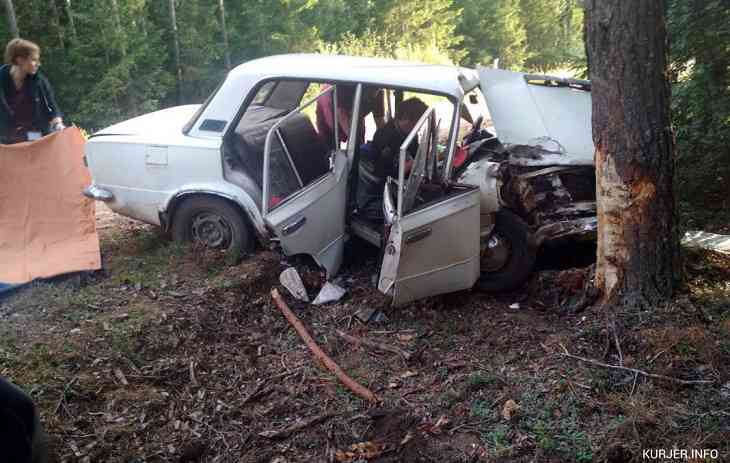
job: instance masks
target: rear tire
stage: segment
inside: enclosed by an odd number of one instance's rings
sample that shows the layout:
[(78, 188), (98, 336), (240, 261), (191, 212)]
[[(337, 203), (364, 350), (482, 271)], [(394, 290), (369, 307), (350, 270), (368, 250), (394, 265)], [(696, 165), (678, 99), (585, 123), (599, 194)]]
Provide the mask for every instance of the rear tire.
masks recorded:
[(529, 228), (524, 220), (511, 211), (504, 209), (496, 213), (496, 220), (494, 229), (487, 242), (482, 245), (481, 273), (476, 285), (478, 289), (490, 292), (510, 291), (521, 287), (529, 277), (534, 267), (536, 254), (529, 241)]
[(210, 196), (196, 196), (185, 200), (175, 211), (172, 223), (172, 236), (175, 241), (186, 242), (199, 242), (211, 249), (224, 250), (235, 255), (241, 256), (253, 251), (254, 243), (250, 228), (240, 211), (232, 204), (226, 200)]

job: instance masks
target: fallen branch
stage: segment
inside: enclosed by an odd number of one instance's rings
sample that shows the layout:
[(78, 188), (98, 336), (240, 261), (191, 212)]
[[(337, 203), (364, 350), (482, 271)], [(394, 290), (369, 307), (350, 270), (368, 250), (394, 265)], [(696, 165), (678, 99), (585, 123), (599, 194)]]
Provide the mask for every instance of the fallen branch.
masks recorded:
[(560, 344), (560, 345), (565, 352), (561, 354), (565, 357), (572, 358), (586, 363), (605, 368), (625, 371), (634, 373), (636, 375), (641, 375), (650, 378), (665, 380), (685, 385), (706, 384), (714, 383), (714, 380), (685, 380), (668, 376), (650, 373), (642, 370), (615, 365), (608, 364), (595, 360), (570, 354), (567, 350), (564, 345)]
[(413, 357), (413, 353), (404, 350), (394, 346), (363, 338), (359, 338), (348, 334), (338, 329), (336, 332), (338, 336), (348, 341), (356, 344), (360, 344), (382, 351), (394, 353), (402, 356), (405, 360), (409, 360)]
[(78, 377), (79, 376), (74, 376), (65, 386), (54, 410), (54, 414), (57, 414), (60, 408), (66, 400), (66, 396), (75, 382), (77, 381)]
[(262, 391), (263, 387), (267, 382), (268, 381), (262, 380), (257, 382), (253, 389), (239, 404), (239, 406), (243, 406), (244, 405), (250, 401)]
[(294, 369), (283, 372), (258, 381), (256, 383), (254, 387), (250, 393), (239, 403), (239, 406), (245, 405), (245, 404), (259, 396), (263, 395), (263, 390), (265, 385), (272, 380), (296, 374), (302, 370), (302, 366)]
[(286, 437), (291, 434), (320, 423), (335, 415), (328, 413), (326, 414), (319, 415), (297, 422), (290, 426), (277, 430), (264, 431), (258, 434), (259, 436), (271, 439), (278, 439)]
[(374, 393), (351, 378), (318, 346), (296, 315), (291, 311), (279, 293), (277, 289), (273, 288), (271, 292), (272, 298), (285, 317), (294, 328), (317, 359), (321, 361), (326, 367), (330, 371), (349, 389), (357, 395), (371, 402), (376, 402), (379, 400)]
[(198, 387), (200, 385), (199, 384), (196, 377), (194, 369), (194, 361), (191, 360), (189, 366), (189, 373), (191, 385), (194, 387)]

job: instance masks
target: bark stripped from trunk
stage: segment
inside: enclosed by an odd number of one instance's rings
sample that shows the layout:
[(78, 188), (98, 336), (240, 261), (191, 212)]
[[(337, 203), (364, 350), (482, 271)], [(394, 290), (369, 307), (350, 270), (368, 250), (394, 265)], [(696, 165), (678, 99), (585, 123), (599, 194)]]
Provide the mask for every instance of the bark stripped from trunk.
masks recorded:
[(593, 101), (593, 137), (596, 148), (597, 207), (598, 211), (598, 259), (596, 273), (596, 286), (603, 296), (602, 303), (618, 303), (629, 306), (651, 307), (668, 299), (676, 288), (679, 266), (678, 241), (673, 195), (674, 145), (670, 121), (666, 34), (664, 18), (665, 0), (642, 0), (635, 2), (620, 0), (587, 0), (587, 34)]
[(17, 19), (15, 13), (14, 6), (12, 0), (5, 0), (3, 1), (6, 12), (8, 20), (8, 24), (10, 32), (13, 38), (19, 38), (19, 32), (17, 24)]

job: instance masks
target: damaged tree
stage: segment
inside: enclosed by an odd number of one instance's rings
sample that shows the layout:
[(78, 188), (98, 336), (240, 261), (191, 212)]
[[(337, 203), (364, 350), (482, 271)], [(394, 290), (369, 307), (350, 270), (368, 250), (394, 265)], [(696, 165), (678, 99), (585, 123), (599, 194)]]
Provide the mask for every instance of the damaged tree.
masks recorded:
[(673, 189), (674, 159), (674, 141), (670, 125), (669, 88), (667, 77), (667, 40), (665, 26), (665, 0), (629, 2), (621, 0), (587, 0), (587, 46), (592, 84), (593, 130), (597, 184), (598, 256), (595, 283), (604, 304), (620, 304), (631, 307), (652, 307), (670, 298), (677, 285), (679, 264), (678, 236)]

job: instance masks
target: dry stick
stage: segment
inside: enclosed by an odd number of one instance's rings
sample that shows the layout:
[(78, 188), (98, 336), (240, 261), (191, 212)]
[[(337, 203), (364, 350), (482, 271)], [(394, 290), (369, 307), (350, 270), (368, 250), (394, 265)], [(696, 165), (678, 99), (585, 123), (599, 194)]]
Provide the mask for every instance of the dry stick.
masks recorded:
[(261, 381), (257, 382), (253, 390), (239, 403), (239, 407), (246, 404), (247, 403), (260, 393), (266, 383), (265, 379)]
[(406, 360), (410, 360), (413, 355), (412, 353), (399, 348), (398, 347), (358, 337), (352, 336), (340, 330), (336, 330), (337, 335), (348, 341), (357, 344), (361, 344), (373, 348), (377, 350), (389, 352), (397, 354), (401, 356)]
[(262, 431), (259, 436), (271, 439), (283, 438), (293, 433), (309, 427), (331, 418), (335, 414), (329, 413), (319, 415), (303, 420), (288, 427), (278, 430)]
[(194, 369), (194, 361), (191, 360), (189, 364), (189, 373), (191, 385), (194, 387), (198, 387), (199, 385), (198, 381), (197, 381)]
[(564, 351), (561, 355), (588, 363), (593, 365), (611, 369), (614, 369), (631, 372), (637, 375), (641, 375), (652, 378), (666, 380), (680, 384), (688, 385), (695, 384), (709, 384), (715, 382), (712, 380), (684, 380), (668, 376), (650, 373), (642, 370), (615, 365), (607, 364), (599, 361), (570, 354), (564, 346), (560, 344)]
[(54, 410), (54, 414), (58, 413), (59, 410), (66, 398), (66, 394), (68, 393), (70, 389), (77, 380), (79, 376), (74, 376), (65, 386), (63, 390), (60, 398)]
[(270, 376), (270, 377), (257, 381), (253, 389), (239, 404), (239, 406), (244, 405), (261, 394), (264, 386), (266, 384), (272, 380), (296, 374), (304, 368), (302, 366), (294, 369), (285, 372)]
[(620, 366), (623, 366), (624, 362), (623, 363), (623, 358), (622, 351), (618, 337), (616, 329), (615, 320), (611, 320), (609, 328), (613, 336), (614, 341), (618, 356), (619, 356), (619, 362)]
[(294, 328), (317, 359), (321, 361), (339, 380), (355, 394), (371, 402), (378, 402), (379, 400), (372, 391), (358, 383), (347, 375), (316, 343), (298, 318), (289, 308), (275, 287), (271, 292), (272, 298), (285, 317)]

